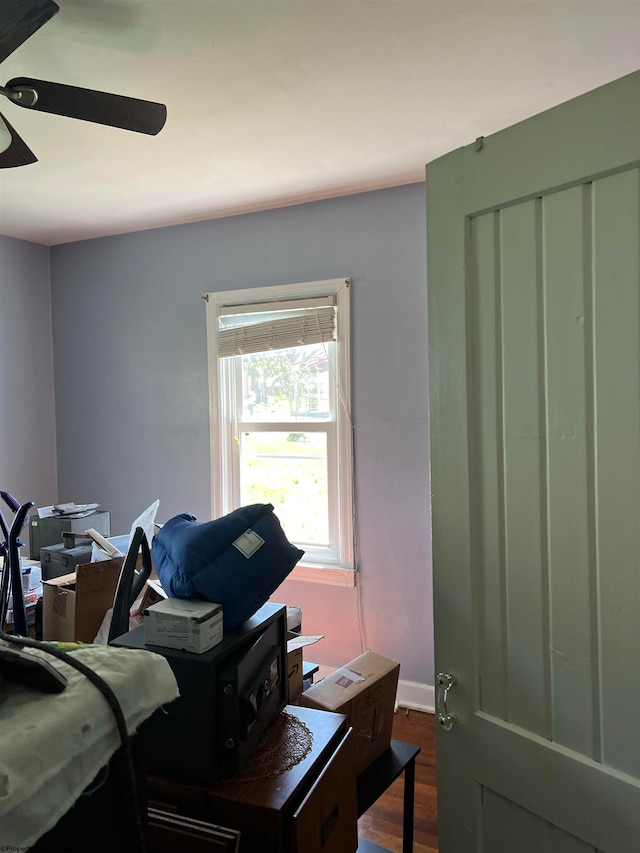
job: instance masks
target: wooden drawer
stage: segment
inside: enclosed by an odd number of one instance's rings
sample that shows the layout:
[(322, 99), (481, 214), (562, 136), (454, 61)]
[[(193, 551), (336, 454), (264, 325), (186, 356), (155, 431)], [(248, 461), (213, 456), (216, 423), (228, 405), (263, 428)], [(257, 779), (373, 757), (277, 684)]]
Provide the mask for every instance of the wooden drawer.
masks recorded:
[(189, 853), (239, 853), (239, 832), (185, 816), (150, 807), (148, 813), (147, 848), (148, 853), (173, 853), (177, 850), (189, 850)]
[[(291, 838), (293, 816), (336, 754), (344, 750), (343, 743), (347, 729), (344, 715), (287, 705), (287, 712), (308, 728), (312, 735), (311, 749), (304, 758), (289, 769), (279, 774), (251, 781), (238, 781), (233, 777), (225, 782), (208, 788), (208, 815), (215, 821), (238, 829), (241, 834), (240, 853), (292, 853)], [(345, 763), (342, 770), (351, 781), (355, 798), (356, 779), (354, 769)], [(357, 828), (356, 805), (353, 815), (354, 832)]]
[(301, 804), (293, 814), (291, 836), (291, 853), (354, 853), (358, 848), (357, 829), (357, 800), (350, 739), (352, 732), (350, 728)]

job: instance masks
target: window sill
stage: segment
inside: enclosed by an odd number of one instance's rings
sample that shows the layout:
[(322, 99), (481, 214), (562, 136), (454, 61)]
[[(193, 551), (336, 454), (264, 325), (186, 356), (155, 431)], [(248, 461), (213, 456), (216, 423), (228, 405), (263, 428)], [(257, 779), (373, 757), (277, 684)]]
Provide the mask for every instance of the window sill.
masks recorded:
[(323, 566), (319, 564), (299, 563), (294, 568), (288, 577), (290, 580), (325, 584), (337, 586), (345, 588), (352, 588), (356, 586), (356, 572), (352, 569), (347, 569), (334, 566)]

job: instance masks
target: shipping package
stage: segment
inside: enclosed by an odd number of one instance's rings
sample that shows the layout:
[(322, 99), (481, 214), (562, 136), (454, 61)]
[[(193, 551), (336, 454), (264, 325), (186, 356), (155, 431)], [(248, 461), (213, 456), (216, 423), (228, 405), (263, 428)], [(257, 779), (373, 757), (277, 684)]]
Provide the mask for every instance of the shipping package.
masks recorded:
[(361, 772), (389, 747), (390, 743), (400, 664), (371, 651), (367, 651), (351, 662), (310, 687), (299, 696), (298, 705), (345, 714), (353, 731), (353, 746), (356, 774)]
[(43, 582), (43, 640), (93, 643), (107, 610), (113, 606), (114, 597), (123, 561), (121, 557), (110, 560), (86, 564), (78, 566), (75, 572)]
[(202, 655), (223, 640), (223, 610), (222, 605), (206, 601), (165, 598), (147, 608), (144, 612), (145, 644), (177, 649)]

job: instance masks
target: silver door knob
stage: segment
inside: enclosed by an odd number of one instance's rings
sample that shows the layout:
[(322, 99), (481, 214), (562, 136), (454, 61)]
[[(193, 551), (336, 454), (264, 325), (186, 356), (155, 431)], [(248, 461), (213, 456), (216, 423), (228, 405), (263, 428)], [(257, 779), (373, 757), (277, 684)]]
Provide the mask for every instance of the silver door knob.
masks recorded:
[(458, 721), (456, 716), (448, 712), (447, 705), (447, 700), (448, 694), (452, 687), (456, 685), (457, 681), (456, 677), (448, 673), (438, 673), (436, 679), (437, 684), (436, 701), (436, 710), (438, 722), (445, 731), (450, 731)]

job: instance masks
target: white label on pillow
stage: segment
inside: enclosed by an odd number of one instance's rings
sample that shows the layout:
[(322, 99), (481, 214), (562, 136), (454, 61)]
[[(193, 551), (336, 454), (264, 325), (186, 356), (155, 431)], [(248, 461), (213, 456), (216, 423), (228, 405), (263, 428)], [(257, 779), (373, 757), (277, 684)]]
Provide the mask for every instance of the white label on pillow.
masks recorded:
[(258, 549), (264, 544), (265, 540), (254, 531), (250, 529), (248, 529), (232, 543), (247, 559), (253, 556)]

